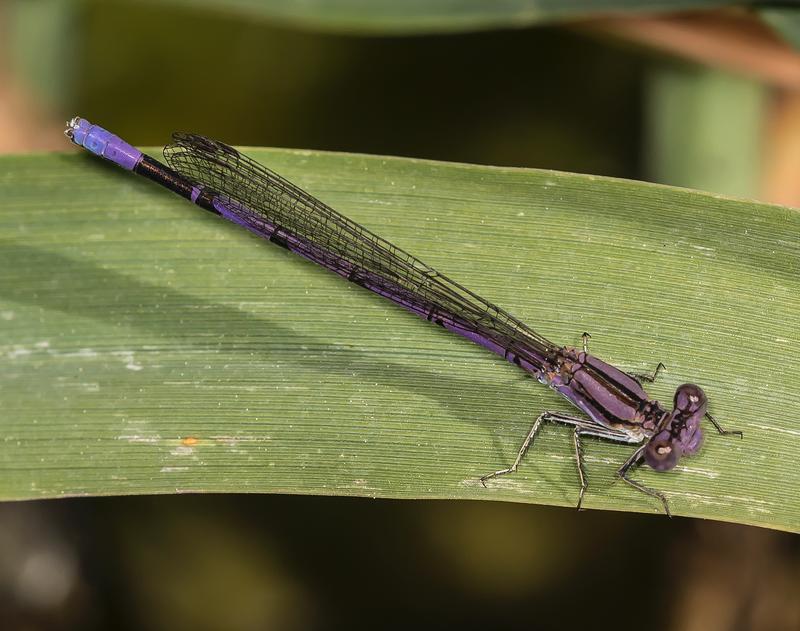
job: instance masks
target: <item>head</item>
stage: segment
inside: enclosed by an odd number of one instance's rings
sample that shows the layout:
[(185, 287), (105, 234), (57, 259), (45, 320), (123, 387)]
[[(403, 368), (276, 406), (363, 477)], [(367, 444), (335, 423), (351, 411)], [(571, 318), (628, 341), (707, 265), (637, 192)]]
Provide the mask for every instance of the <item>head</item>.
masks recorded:
[(694, 384), (684, 384), (677, 388), (674, 399), (674, 408), (658, 432), (651, 437), (644, 450), (644, 460), (652, 468), (659, 471), (664, 471), (674, 468), (681, 456), (694, 454), (702, 444), (702, 431), (699, 423), (706, 413), (707, 399), (702, 389)]

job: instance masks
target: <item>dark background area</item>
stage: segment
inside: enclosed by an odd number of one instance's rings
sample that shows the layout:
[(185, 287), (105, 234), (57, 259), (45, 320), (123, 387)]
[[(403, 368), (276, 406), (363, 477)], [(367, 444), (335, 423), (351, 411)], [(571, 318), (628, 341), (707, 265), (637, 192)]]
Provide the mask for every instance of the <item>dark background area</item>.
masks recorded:
[[(94, 498), (0, 504), (0, 629), (321, 629), (437, 627), (498, 628), (800, 629), (800, 547), (795, 536), (759, 529), (684, 519), (484, 502), (408, 502), (344, 498), (237, 495)], [(645, 89), (654, 72), (684, 63), (613, 39), (558, 26), (485, 33), (400, 38), (317, 33), (273, 25), (246, 16), (116, 1), (84, 3), (57, 14), (15, 9), (5, 12), (7, 75), (36, 106), (41, 128), (50, 130), (75, 113), (100, 123), (137, 145), (163, 145), (173, 130), (195, 131), (236, 144), (351, 151), (491, 164), (549, 168), (638, 179), (647, 177)], [(51, 148), (49, 137), (31, 135), (30, 149)], [(45, 40), (51, 43), (37, 55), (26, 54)], [(53, 147), (67, 149), (59, 136)], [(564, 432), (565, 456), (571, 448)]]
[(473, 629), (516, 628), (797, 629), (798, 538), (761, 529), (684, 519), (485, 502), (409, 502), (347, 498), (240, 495), (98, 498), (0, 505), (0, 577), (6, 585), (0, 596), (4, 629), (304, 629), (457, 627)]
[[(85, 118), (107, 121), (124, 136), (136, 136), (138, 144), (161, 145), (174, 129), (193, 130), (240, 145), (261, 145), (362, 152), (501, 165), (530, 166), (630, 177), (639, 176), (640, 85), (646, 65), (643, 53), (634, 54), (619, 45), (558, 28), (403, 38), (358, 37), (300, 32), (218, 15), (160, 11), (158, 22), (139, 8), (99, 10), (84, 53), (77, 108)], [(173, 32), (178, 24), (188, 32), (216, 39), (218, 47), (179, 46)], [(124, 50), (96, 62), (95, 50)]]

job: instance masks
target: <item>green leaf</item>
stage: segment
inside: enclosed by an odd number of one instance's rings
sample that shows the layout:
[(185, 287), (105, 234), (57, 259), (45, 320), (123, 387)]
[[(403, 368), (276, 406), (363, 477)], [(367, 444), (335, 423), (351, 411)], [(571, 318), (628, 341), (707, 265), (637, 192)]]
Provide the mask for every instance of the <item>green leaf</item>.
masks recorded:
[[(0, 447), (0, 498), (8, 499), (149, 493), (248, 492), (500, 500), (574, 506), (578, 483), (569, 428), (546, 426), (517, 473), (481, 486), (479, 476), (511, 463), (534, 418), (544, 410), (574, 411), (567, 402), (504, 360), (216, 217), (203, 213), (165, 190), (88, 155), (51, 154), (0, 158), (0, 405), (4, 414)], [(800, 299), (800, 215), (789, 209), (649, 184), (573, 174), (345, 154), (257, 149), (249, 153), (346, 214), (525, 320), (545, 336), (559, 343), (577, 344), (583, 331), (591, 332), (593, 353), (629, 371), (648, 371), (662, 360), (669, 369), (648, 389), (655, 398), (669, 403), (677, 385), (692, 380), (708, 391), (711, 412), (728, 428), (744, 430), (744, 440), (718, 436), (708, 427), (702, 452), (668, 473), (638, 470), (635, 478), (668, 494), (674, 513), (799, 531), (800, 396), (798, 392), (797, 316)], [(612, 477), (633, 448), (586, 439), (589, 486), (585, 507), (658, 513), (659, 504)]]
[(733, 0), (491, 0), (359, 0), (251, 0), (169, 0), (174, 6), (205, 7), (227, 12), (239, 12), (257, 17), (279, 21), (300, 27), (351, 33), (402, 34), (469, 31), (508, 27), (522, 27), (542, 22), (583, 18), (615, 12), (631, 12), (695, 10), (742, 4)]
[(748, 78), (712, 68), (665, 61), (648, 73), (646, 82), (648, 123), (647, 127), (648, 137), (649, 179), (663, 183), (700, 189), (744, 197), (754, 197), (758, 192), (762, 158), (763, 123), (769, 101), (768, 88), (763, 84)]
[(800, 47), (800, 10), (792, 7), (773, 7), (761, 9), (759, 13), (762, 19), (769, 25), (788, 43), (796, 48)]

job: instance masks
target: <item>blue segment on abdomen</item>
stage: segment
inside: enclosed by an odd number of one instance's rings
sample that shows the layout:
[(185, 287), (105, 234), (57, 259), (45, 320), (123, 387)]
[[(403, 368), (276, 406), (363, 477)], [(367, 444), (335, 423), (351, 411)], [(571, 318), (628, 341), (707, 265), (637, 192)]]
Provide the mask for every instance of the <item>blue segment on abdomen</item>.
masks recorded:
[(133, 170), (144, 154), (136, 148), (99, 126), (93, 125), (84, 119), (78, 119), (72, 130), (72, 139), (74, 143), (85, 148), (91, 152), (116, 164), (127, 170)]

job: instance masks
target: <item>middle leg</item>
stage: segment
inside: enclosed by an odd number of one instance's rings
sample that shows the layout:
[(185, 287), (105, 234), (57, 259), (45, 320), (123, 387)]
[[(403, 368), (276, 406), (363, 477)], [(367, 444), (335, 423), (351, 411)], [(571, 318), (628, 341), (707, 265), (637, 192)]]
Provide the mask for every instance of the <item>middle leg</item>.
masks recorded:
[[(666, 370), (666, 366), (660, 361), (652, 373), (642, 373), (626, 372), (629, 376), (637, 381), (641, 385), (643, 381), (650, 383), (654, 382), (662, 370)], [(584, 332), (581, 337), (582, 341), (583, 351), (588, 353), (588, 340), (592, 337), (588, 332)]]

